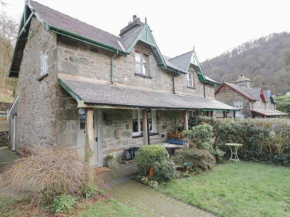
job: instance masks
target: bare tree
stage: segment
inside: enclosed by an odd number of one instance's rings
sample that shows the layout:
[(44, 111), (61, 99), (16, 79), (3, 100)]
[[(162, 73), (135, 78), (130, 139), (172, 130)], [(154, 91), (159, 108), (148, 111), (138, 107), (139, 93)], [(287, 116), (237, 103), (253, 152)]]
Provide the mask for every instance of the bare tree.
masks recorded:
[[(8, 80), (7, 81), (7, 76), (8, 72), (12, 59), (13, 52), (13, 48), (15, 45), (16, 39), (17, 37), (18, 25), (15, 20), (9, 17), (5, 12), (1, 11), (0, 12), (0, 87), (5, 88)], [(4, 5), (7, 4), (0, 0), (1, 5)], [(11, 82), (14, 83), (16, 82)]]

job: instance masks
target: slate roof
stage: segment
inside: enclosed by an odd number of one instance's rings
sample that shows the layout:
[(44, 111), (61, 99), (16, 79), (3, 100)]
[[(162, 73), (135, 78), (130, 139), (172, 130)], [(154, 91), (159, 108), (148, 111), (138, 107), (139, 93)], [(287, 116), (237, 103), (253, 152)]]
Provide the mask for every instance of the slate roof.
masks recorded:
[(251, 112), (259, 114), (265, 116), (281, 116), (286, 115), (288, 114), (277, 110), (273, 110), (257, 109), (251, 109)]
[[(255, 96), (253, 96), (248, 90), (250, 89), (241, 86), (225, 82), (224, 83), (225, 85), (230, 87), (232, 89), (238, 92), (250, 100), (254, 100), (252, 101), (256, 100)], [(221, 89), (223, 85), (221, 85), (219, 89), (216, 92), (216, 93)]]
[(66, 89), (68, 87), (70, 90), (72, 96), (78, 96), (83, 100), (85, 104), (99, 105), (114, 106), (120, 106), (141, 108), (145, 108), (178, 109), (207, 109), (230, 110), (238, 110), (231, 106), (225, 104), (214, 99), (184, 95), (180, 95), (155, 91), (138, 90), (127, 87), (115, 86), (117, 85), (96, 84), (96, 81), (89, 82), (85, 81), (81, 81), (76, 79), (68, 79), (60, 78), (58, 83)]
[(190, 61), (191, 63), (191, 59), (193, 52), (194, 51), (190, 51), (190, 52), (185, 53), (170, 59), (170, 61), (181, 68), (185, 71), (187, 71)]
[(261, 88), (259, 87), (257, 88), (245, 88), (254, 98), (255, 100), (259, 101), (261, 97), (260, 95), (261, 93)]
[[(59, 34), (64, 34), (75, 35), (72, 37), (82, 37), (94, 44), (108, 46), (109, 50), (118, 51), (124, 55), (131, 51), (128, 49), (135, 43), (144, 28), (145, 24), (139, 21), (131, 23), (121, 30), (120, 37), (109, 33), (93, 26), (43, 5), (33, 1), (29, 1), (27, 5), (44, 25), (49, 29)], [(193, 51), (188, 52), (172, 58), (163, 58), (164, 57), (155, 46), (152, 52), (155, 58), (163, 63), (162, 58), (164, 59), (165, 63), (169, 68), (177, 71), (186, 74), (189, 64), (190, 64)], [(23, 56), (23, 52), (26, 42), (22, 42), (21, 40), (17, 40), (15, 51), (16, 51), (12, 62), (9, 76), (14, 77), (18, 77), (20, 66)], [(194, 66), (201, 80), (204, 81), (204, 77), (200, 76), (203, 74), (199, 70), (198, 66)], [(212, 83), (218, 83), (206, 76), (205, 82)], [(28, 16), (31, 12), (28, 10)], [(21, 33), (25, 35), (29, 33)]]
[(142, 22), (140, 25), (134, 28), (130, 31), (126, 33), (123, 35), (122, 36), (119, 41), (120, 41), (122, 45), (125, 49), (126, 50), (128, 50), (138, 36), (141, 32), (144, 26), (144, 25)]
[(39, 15), (44, 21), (46, 24), (54, 26), (67, 31), (75, 33), (102, 43), (116, 48), (117, 49), (122, 50), (122, 48), (119, 44), (118, 41), (120, 38), (114, 35), (95, 27), (88, 24), (77, 19), (71, 17), (48, 7), (38, 3), (38, 2), (31, 1), (31, 5)]

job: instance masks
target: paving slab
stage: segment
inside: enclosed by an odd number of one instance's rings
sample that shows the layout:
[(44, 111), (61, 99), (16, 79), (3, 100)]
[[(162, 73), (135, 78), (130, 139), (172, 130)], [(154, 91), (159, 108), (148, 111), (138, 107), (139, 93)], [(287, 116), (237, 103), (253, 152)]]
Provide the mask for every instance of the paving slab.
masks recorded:
[(116, 181), (108, 190), (108, 194), (113, 197), (119, 200), (129, 206), (137, 209), (141, 213), (151, 217), (188, 217), (214, 217), (215, 215), (211, 213), (205, 211), (193, 206), (187, 204), (183, 202), (170, 197), (138, 182), (131, 179), (126, 179), (128, 180), (120, 182)]

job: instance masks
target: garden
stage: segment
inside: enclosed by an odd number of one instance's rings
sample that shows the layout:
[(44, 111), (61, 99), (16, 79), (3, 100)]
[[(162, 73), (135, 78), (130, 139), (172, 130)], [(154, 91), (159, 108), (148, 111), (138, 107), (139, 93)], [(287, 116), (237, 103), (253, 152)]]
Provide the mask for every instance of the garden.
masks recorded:
[[(221, 216), (290, 216), (290, 127), (286, 120), (262, 120), (250, 119), (238, 120), (197, 117), (190, 120), (191, 129), (182, 133), (184, 139), (189, 141), (189, 148), (183, 148), (176, 151), (174, 155), (169, 159), (166, 149), (159, 145), (142, 146), (135, 157), (139, 170), (139, 174), (135, 179), (168, 195), (184, 202)], [(239, 151), (240, 162), (228, 162), (230, 155), (230, 149), (224, 144), (231, 142), (244, 144)]]

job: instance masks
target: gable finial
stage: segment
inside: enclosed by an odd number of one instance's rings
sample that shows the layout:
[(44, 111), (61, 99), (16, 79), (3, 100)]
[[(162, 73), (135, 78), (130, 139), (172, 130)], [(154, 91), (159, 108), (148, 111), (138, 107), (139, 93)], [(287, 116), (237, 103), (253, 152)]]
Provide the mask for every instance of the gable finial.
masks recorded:
[(145, 17), (145, 24), (147, 24), (147, 17)]
[(193, 50), (195, 53), (195, 46), (193, 46)]

